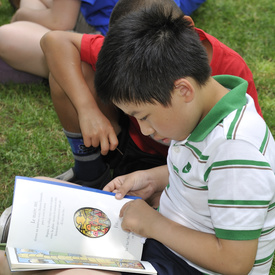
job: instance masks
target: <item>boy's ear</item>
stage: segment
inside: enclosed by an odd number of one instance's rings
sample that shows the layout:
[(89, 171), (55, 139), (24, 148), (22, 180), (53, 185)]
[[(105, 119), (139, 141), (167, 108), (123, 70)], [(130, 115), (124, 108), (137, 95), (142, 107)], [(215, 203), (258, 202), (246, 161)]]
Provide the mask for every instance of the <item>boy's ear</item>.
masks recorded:
[(174, 90), (178, 95), (179, 96), (184, 99), (185, 102), (188, 103), (192, 101), (194, 97), (195, 91), (195, 90), (192, 84), (189, 80), (185, 78), (183, 78), (176, 80), (174, 83)]
[(191, 23), (191, 25), (194, 29), (195, 25), (195, 24), (193, 20), (190, 16), (184, 15), (184, 17), (183, 18)]

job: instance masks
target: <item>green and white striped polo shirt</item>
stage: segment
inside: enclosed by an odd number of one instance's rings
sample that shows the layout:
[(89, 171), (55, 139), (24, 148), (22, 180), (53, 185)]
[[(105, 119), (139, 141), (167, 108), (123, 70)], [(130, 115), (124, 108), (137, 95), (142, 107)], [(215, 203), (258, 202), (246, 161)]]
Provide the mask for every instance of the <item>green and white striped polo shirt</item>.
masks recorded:
[[(241, 78), (230, 76), (215, 76), (217, 81), (230, 90), (213, 108), (194, 130), (185, 141), (172, 141), (168, 153), (169, 184), (163, 193), (161, 198), (159, 211), (165, 216), (187, 227), (203, 232), (215, 234), (219, 239), (240, 240), (260, 239), (254, 267), (250, 274), (269, 274), (275, 246), (275, 148), (274, 140), (265, 122), (256, 112), (252, 98), (246, 94), (247, 82)], [(191, 264), (206, 274), (216, 274)]]

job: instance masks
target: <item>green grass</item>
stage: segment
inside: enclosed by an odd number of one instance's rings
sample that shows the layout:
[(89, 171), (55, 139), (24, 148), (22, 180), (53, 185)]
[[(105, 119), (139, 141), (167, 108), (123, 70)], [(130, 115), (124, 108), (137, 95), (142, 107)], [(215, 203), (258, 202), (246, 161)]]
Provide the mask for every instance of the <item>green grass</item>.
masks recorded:
[[(49, 176), (54, 177), (72, 166), (73, 161), (70, 150), (60, 124), (55, 113), (51, 100), (48, 85), (16, 85), (12, 84), (6, 85), (0, 85), (0, 209), (0, 213), (12, 203), (12, 199), (14, 179), (15, 175), (28, 176)], [(192, 16), (197, 27), (206, 31), (242, 55), (253, 73), (259, 97), (259, 101), (264, 117), (274, 136), (275, 132), (275, 94), (274, 90), (275, 82), (274, 46), (275, 42), (275, 0), (207, 0)], [(8, 23), (12, 15), (13, 11), (7, 0), (3, 0), (0, 9), (0, 25)], [(270, 274), (275, 274), (275, 263), (273, 268)]]
[(207, 0), (192, 16), (196, 26), (204, 30), (217, 38), (222, 42), (239, 53), (244, 59), (253, 73), (255, 84), (258, 92), (259, 102), (263, 112), (263, 115), (274, 136), (275, 134), (275, 93), (274, 89), (275, 85), (275, 79), (274, 75), (275, 69), (275, 53), (274, 49), (275, 41), (275, 2), (271, 0), (263, 0), (259, 1), (253, 0), (246, 0), (242, 1), (234, 0)]
[(38, 175), (55, 176), (71, 166), (73, 164), (69, 148), (54, 110), (50, 97), (48, 85), (11, 85), (0, 85), (0, 109), (1, 115), (0, 138), (0, 163), (1, 161), (0, 172), (1, 176), (0, 181), (1, 186), (0, 199), (0, 211), (12, 203), (12, 193), (14, 178), (17, 175), (33, 177)]

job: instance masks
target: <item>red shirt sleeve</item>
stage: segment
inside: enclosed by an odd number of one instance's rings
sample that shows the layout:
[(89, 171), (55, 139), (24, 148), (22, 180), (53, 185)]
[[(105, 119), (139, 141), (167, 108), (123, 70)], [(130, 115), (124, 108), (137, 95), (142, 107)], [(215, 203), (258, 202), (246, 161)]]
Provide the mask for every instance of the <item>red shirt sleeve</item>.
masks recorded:
[(259, 107), (258, 97), (252, 73), (242, 57), (236, 52), (224, 44), (214, 37), (206, 33), (202, 30), (195, 28), (197, 33), (199, 34), (201, 40), (207, 39), (211, 43), (213, 51), (212, 59), (210, 64), (212, 71), (212, 75), (221, 75), (225, 74), (237, 76), (242, 78), (248, 81), (248, 86), (247, 93), (253, 98), (257, 112), (262, 116), (260, 105)]
[(81, 41), (81, 51), (80, 49), (81, 60), (87, 63), (91, 64), (92, 67), (95, 72), (96, 69), (96, 64), (99, 52), (100, 51), (104, 41), (104, 36), (100, 35), (98, 35), (84, 34)]

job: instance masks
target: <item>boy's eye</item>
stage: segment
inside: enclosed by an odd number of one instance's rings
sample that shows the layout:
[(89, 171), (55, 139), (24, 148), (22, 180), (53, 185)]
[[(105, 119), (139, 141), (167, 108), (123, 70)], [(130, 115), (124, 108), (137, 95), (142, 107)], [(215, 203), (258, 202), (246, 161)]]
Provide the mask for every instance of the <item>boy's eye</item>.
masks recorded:
[(138, 120), (142, 121), (145, 121), (146, 120), (148, 116), (146, 116), (144, 117)]

